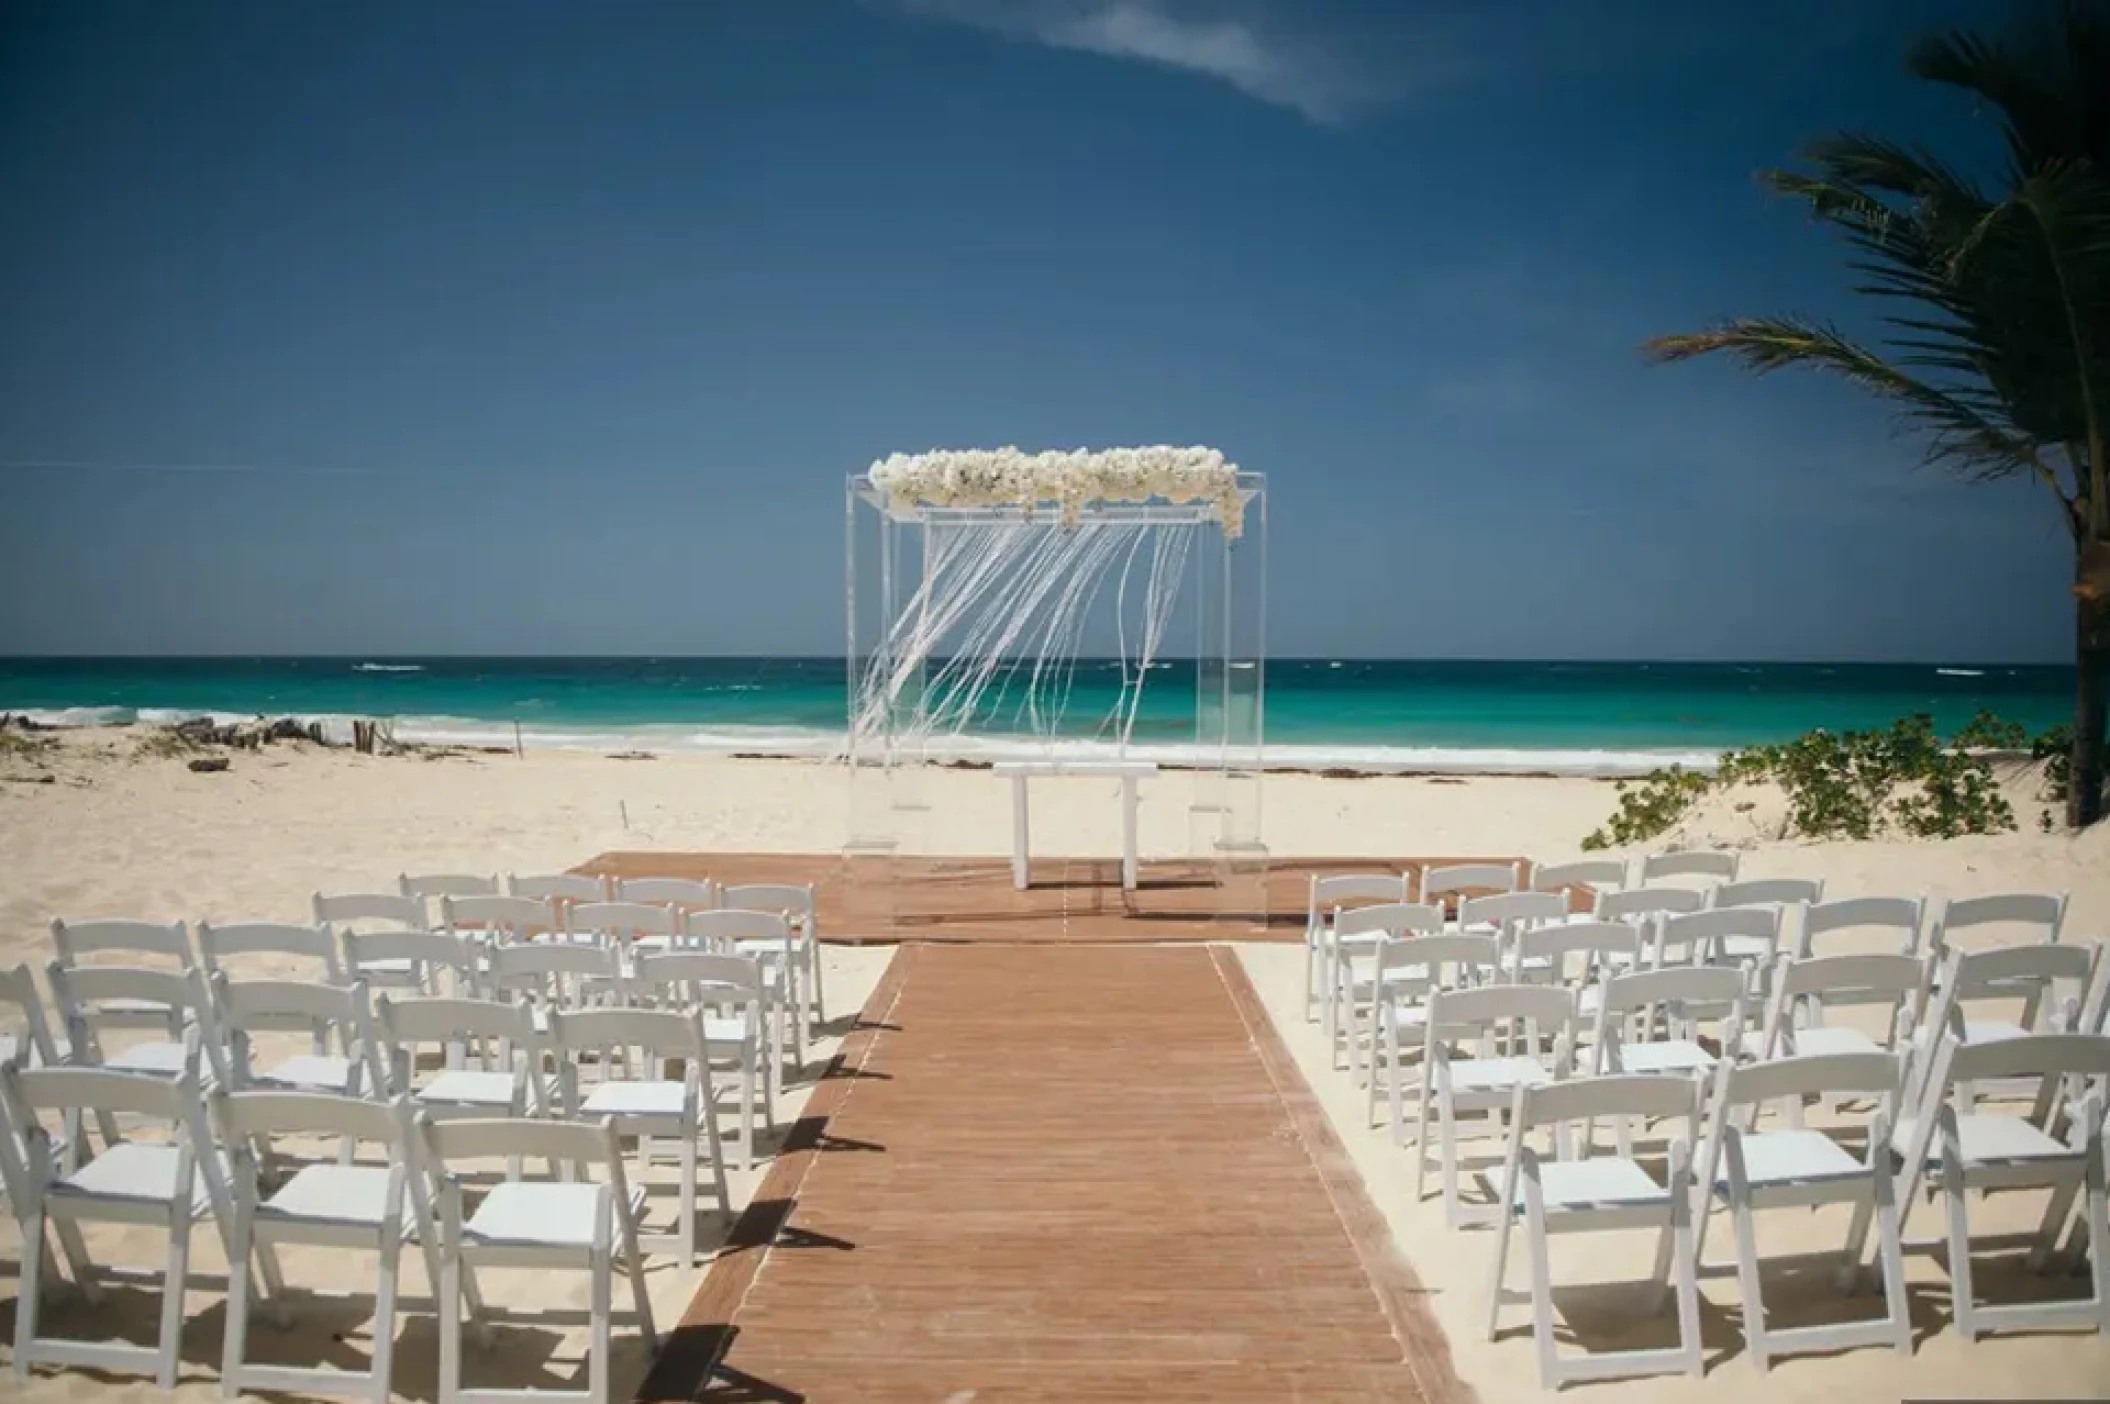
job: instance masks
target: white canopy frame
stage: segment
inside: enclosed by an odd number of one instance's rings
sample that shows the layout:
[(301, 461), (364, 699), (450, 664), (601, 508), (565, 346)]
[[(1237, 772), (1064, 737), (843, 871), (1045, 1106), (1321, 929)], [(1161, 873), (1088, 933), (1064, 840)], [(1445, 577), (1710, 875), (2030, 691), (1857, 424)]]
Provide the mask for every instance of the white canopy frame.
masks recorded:
[[(1218, 500), (946, 505), (910, 499), (861, 473), (846, 482), (847, 767), (851, 790), (847, 858), (867, 865), (859, 884), (890, 881), (890, 858), (926, 852), (926, 773), (946, 761), (1155, 763), (1189, 772), (1188, 857), (1214, 863), (1221, 884), (1266, 863), (1261, 811), (1266, 675), (1267, 500), (1264, 474), (1237, 472), (1235, 506)], [(1071, 706), (1087, 617), (1109, 606), (1123, 684), (1116, 706), (1084, 726)], [(1184, 685), (1192, 675), (1193, 726), (1168, 739), (1161, 720), (1139, 744), (1135, 735), (1146, 687)], [(1149, 783), (1160, 796), (1176, 781), (1169, 775)]]

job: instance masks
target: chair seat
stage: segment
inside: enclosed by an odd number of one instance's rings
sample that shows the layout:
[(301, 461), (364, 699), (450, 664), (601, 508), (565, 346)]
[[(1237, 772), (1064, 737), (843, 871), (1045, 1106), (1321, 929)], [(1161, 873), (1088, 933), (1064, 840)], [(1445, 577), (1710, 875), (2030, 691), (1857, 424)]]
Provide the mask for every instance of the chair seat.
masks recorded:
[(180, 1076), (186, 1065), (186, 1050), (182, 1043), (150, 1042), (128, 1046), (105, 1058), (99, 1066), (109, 1070), (165, 1077)]
[(1551, 1075), (1537, 1059), (1523, 1056), (1454, 1060), (1449, 1063), (1450, 1086), (1456, 1091), (1508, 1089), (1523, 1086), (1540, 1086), (1551, 1082)]
[(515, 1082), (513, 1073), (465, 1069), (443, 1071), (413, 1094), (419, 1103), (464, 1106), (510, 1107), (513, 1101)]
[(594, 1087), (581, 1104), (584, 1114), (594, 1117), (611, 1115), (622, 1116), (678, 1117), (683, 1110), (686, 1088), (685, 1083), (672, 1081), (636, 1081), (620, 1080), (603, 1083)]
[[(1959, 1135), (1965, 1166), (1986, 1166), (2078, 1156), (2078, 1152), (2020, 1117), (1994, 1114), (1965, 1114), (1958, 1118)], [(1901, 1117), (1893, 1134), (1892, 1146), (1901, 1156), (1908, 1153), (1919, 1119), (1916, 1115)], [(1938, 1164), (1943, 1158), (1942, 1138), (1938, 1134), (1929, 1141), (1928, 1156), (1930, 1164)]]
[(794, 938), (745, 938), (733, 943), (733, 953), (744, 956), (796, 956), (800, 948), (800, 942)]
[[(179, 1148), (166, 1143), (122, 1142), (101, 1153), (77, 1171), (55, 1182), (49, 1190), (55, 1196), (131, 1201), (166, 1204), (176, 1198)], [(194, 1215), (205, 1212), (211, 1206), (202, 1167), (194, 1166), (189, 1205)], [(225, 1156), (219, 1156), (223, 1175), (226, 1170)]]
[(1719, 938), (1715, 944), (1715, 958), (1734, 961), (1767, 959), (1774, 952), (1776, 944), (1761, 937), (1730, 935)]
[(1885, 1051), (1879, 1042), (1860, 1030), (1849, 1027), (1814, 1027), (1795, 1030), (1788, 1038), (1795, 1056), (1844, 1053), (1865, 1053)]
[(172, 1007), (164, 1001), (128, 997), (88, 1001), (87, 1010), (91, 1016), (144, 1016), (166, 1018), (172, 1015)]
[[(1970, 1044), (1984, 1044), (2030, 1036), (2027, 1030), (2012, 1022), (1995, 1020), (1971, 1021), (1964, 1022), (1964, 1042)], [(1924, 1049), (1927, 1045), (1931, 1031), (1930, 1027), (1922, 1026), (1912, 1031), (1911, 1042), (1915, 1049)]]
[[(586, 1249), (593, 1245), (596, 1235), (595, 1211), (600, 1187), (589, 1183), (506, 1182), (493, 1187), (463, 1227), (464, 1243), (497, 1246), (543, 1246)], [(646, 1198), (642, 1186), (629, 1190), (632, 1217), (641, 1215)], [(611, 1241), (619, 1241), (619, 1235), (610, 1233)]]
[(741, 1018), (707, 1017), (702, 1020), (704, 1040), (711, 1045), (744, 1045), (751, 1040), (753, 1032), (747, 1021)]
[[(362, 1165), (306, 1164), (275, 1193), (256, 1207), (259, 1221), (302, 1221), (329, 1224), (379, 1226), (384, 1220), (387, 1190), (391, 1172), (387, 1167)], [(415, 1223), (410, 1194), (407, 1188), (399, 1214), (407, 1231)]]
[(1619, 1069), (1628, 1073), (1681, 1073), (1707, 1070), (1715, 1067), (1716, 1059), (1698, 1044), (1689, 1040), (1661, 1040), (1622, 1045), (1618, 1053)]
[(353, 1088), (356, 1065), (352, 1059), (340, 1056), (311, 1054), (294, 1056), (257, 1073), (254, 1080), (259, 1086), (322, 1091), (349, 1094)]
[[(1757, 1134), (1746, 1134), (1742, 1139), (1747, 1182), (1755, 1186), (1771, 1186), (1849, 1178), (1867, 1174), (1869, 1169), (1823, 1132), (1812, 1130), (1782, 1130)], [(1716, 1178), (1717, 1193), (1724, 1193), (1730, 1183), (1725, 1161)]]
[[(1614, 1156), (1594, 1156), (1586, 1160), (1544, 1161), (1540, 1166), (1542, 1201), (1548, 1210), (1576, 1210), (1627, 1206), (1668, 1205), (1670, 1193), (1633, 1160)], [(1512, 1203), (1512, 1210), (1521, 1214), (1526, 1204), (1526, 1179), (1520, 1175)]]

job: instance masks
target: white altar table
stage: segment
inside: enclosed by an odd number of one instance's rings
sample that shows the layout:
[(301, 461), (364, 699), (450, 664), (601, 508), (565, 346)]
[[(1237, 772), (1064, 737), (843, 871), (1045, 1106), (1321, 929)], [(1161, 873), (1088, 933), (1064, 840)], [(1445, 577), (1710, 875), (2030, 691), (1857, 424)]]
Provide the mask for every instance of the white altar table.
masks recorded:
[(1022, 891), (1029, 886), (1030, 825), (1028, 787), (1034, 777), (1118, 777), (1122, 784), (1122, 887), (1132, 891), (1138, 884), (1137, 821), (1138, 799), (1137, 780), (1158, 773), (1156, 763), (1121, 761), (996, 761), (991, 770), (1011, 780), (1013, 804), (1012, 874), (1015, 888)]

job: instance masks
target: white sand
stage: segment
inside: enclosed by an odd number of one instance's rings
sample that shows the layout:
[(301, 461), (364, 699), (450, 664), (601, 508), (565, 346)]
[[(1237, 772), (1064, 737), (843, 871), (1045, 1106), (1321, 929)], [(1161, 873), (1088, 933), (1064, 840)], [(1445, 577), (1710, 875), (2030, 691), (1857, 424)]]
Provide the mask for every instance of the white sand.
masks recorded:
[[(42, 761), (0, 760), (0, 963), (46, 961), (50, 916), (302, 920), (311, 891), (390, 888), (399, 871), (553, 872), (611, 849), (833, 852), (845, 838), (848, 806), (842, 772), (814, 762), (683, 759), (629, 760), (561, 753), (441, 759), (373, 758), (287, 745), (234, 755), (229, 773), (191, 774), (180, 759), (127, 759), (137, 737), (117, 731), (74, 734)], [(1606, 817), (1617, 798), (1609, 783), (1570, 779), (1335, 779), (1283, 774), (1266, 781), (1266, 838), (1277, 854), (1577, 855), (1581, 837)], [(1245, 947), (1241, 954), (1435, 1301), (1465, 1375), (1490, 1402), (1536, 1391), (1529, 1337), (1484, 1344), (1480, 1324), (1490, 1239), (1444, 1229), (1438, 1206), (1409, 1204), (1410, 1159), (1362, 1122), (1360, 1095), (1326, 1065), (1317, 1035), (1295, 1015), (1299, 953), (1288, 947)], [(1747, 874), (1824, 876), (1831, 895), (2070, 890), (2072, 936), (2091, 939), (2110, 931), (2110, 827), (2077, 840), (2031, 832), (1941, 843), (1753, 844), (1751, 814), (1725, 810), (1705, 822), (1747, 848)], [(1787, 1362), (1763, 1379), (1740, 1356), (1714, 1369), (1705, 1387), (1739, 1398), (1857, 1388), (1861, 1397), (2077, 1395), (2110, 1387), (2110, 1348), (2099, 1338), (2040, 1336), (1965, 1346), (1945, 1327), (1910, 1362), (1878, 1350)], [(985, 772), (955, 771), (929, 776), (930, 824), (916, 847), (935, 853), (998, 855), (1009, 850), (1008, 788)], [(1075, 779), (1035, 787), (1035, 851), (1051, 854), (1111, 854), (1118, 837), (1114, 783)], [(1169, 773), (1145, 784), (1141, 842), (1147, 856), (1187, 853), (1190, 778)], [(221, 1312), (210, 1293), (191, 1300), (183, 1394), (214, 1398)], [(887, 952), (830, 949), (830, 1004), (851, 1013), (883, 969)], [(434, 1341), (428, 1320), (405, 1318), (397, 1364), (400, 1393), (431, 1398)], [(673, 1325), (699, 1274), (655, 1258), (652, 1281), (663, 1328)], [(83, 1371), (40, 1375), (24, 1398), (111, 1398), (112, 1387)], [(319, 1358), (344, 1317), (318, 1313), (284, 1338), (284, 1359)], [(516, 1336), (497, 1359), (526, 1384), (549, 1340)], [(535, 1280), (503, 1299), (583, 1305), (583, 1285)], [(1938, 1304), (1947, 1294), (1940, 1268), (1922, 1255), (1912, 1271)], [(291, 1280), (369, 1281), (333, 1263), (313, 1277), (295, 1260)], [(1646, 1244), (1596, 1261), (1599, 1274), (1618, 1277)], [(208, 1232), (198, 1237), (198, 1271), (224, 1270)], [(632, 1352), (616, 1373), (618, 1396), (634, 1386), (641, 1361)], [(1731, 1339), (1719, 1309), (1708, 1312), (1710, 1347)], [(1637, 1387), (1662, 1398), (1694, 1386), (1667, 1380)], [(566, 1332), (558, 1359), (576, 1362), (581, 1333)], [(1913, 1237), (1933, 1234), (1938, 1215), (1917, 1213)], [(119, 1315), (134, 1328), (149, 1320), (143, 1301)], [(406, 1266), (406, 1293), (422, 1294), (422, 1270)], [(0, 1229), (0, 1258), (14, 1258), (13, 1227)], [(0, 1339), (12, 1321), (12, 1297), (0, 1297)], [(155, 1397), (151, 1385), (123, 1382), (116, 1393)], [(1809, 1237), (1788, 1213), (1784, 1243)], [(1734, 1301), (1730, 1284), (1714, 1282), (1710, 1301)], [(266, 1350), (280, 1334), (261, 1327), (252, 1337)], [(743, 1201), (758, 1175), (735, 1181)]]

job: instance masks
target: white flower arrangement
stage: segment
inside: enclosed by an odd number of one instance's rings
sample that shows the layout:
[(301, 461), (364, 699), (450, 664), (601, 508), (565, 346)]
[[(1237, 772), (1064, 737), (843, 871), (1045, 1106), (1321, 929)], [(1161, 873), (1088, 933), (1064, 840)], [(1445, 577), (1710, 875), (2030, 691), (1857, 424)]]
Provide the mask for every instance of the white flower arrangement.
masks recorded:
[(1015, 506), (1028, 515), (1041, 504), (1056, 504), (1066, 525), (1074, 525), (1087, 505), (1102, 502), (1207, 502), (1217, 506), (1225, 535), (1235, 539), (1242, 531), (1244, 499), (1238, 488), (1238, 469), (1217, 450), (1203, 447), (1147, 447), (1026, 453), (1013, 446), (990, 450), (938, 450), (916, 455), (895, 454), (871, 465), (869, 481), (891, 510), (914, 506), (981, 508)]

